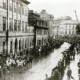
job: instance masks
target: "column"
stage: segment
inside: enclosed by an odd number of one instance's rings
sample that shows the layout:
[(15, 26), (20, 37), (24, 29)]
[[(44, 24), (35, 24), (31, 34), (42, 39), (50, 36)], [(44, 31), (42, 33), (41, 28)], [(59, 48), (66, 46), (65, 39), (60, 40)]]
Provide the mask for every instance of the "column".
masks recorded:
[(16, 5), (17, 9), (16, 16), (17, 22), (17, 32), (18, 30), (18, 0)]
[(9, 52), (8, 47), (9, 47), (8, 44), (8, 36), (9, 32), (8, 34), (9, 26), (9, 0), (7, 0), (7, 23), (6, 36), (6, 51), (8, 55), (8, 50)]
[(12, 0), (12, 21), (13, 25), (12, 23), (13, 30), (14, 32), (14, 2), (16, 1)]
[(24, 6), (20, 3), (21, 12), (20, 15), (21, 27), (21, 32), (22, 30), (22, 6)]

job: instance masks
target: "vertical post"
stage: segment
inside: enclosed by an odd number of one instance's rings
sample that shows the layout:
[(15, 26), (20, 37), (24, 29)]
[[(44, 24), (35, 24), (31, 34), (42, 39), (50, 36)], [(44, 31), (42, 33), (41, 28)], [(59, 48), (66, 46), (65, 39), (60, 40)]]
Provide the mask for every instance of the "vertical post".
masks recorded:
[(57, 27), (57, 40), (58, 38), (58, 25)]
[(13, 18), (14, 14), (14, 0), (12, 0), (12, 31), (14, 31), (14, 16)]
[(34, 23), (34, 50), (36, 47), (36, 25)]
[(8, 55), (8, 35), (9, 31), (8, 33), (9, 23), (9, 0), (7, 0), (7, 23), (6, 36), (6, 52)]

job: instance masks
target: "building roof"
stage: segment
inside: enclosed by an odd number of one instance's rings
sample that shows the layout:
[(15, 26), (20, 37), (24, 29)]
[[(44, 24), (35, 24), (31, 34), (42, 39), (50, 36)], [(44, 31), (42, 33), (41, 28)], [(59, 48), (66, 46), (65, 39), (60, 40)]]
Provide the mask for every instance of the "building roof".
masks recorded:
[(26, 0), (20, 0), (27, 4), (30, 4), (30, 2)]
[(79, 21), (71, 20), (67, 20), (65, 21), (64, 21), (60, 23), (61, 25), (66, 24), (76, 24), (80, 23)]
[(45, 21), (53, 20), (54, 16), (51, 14), (49, 14), (45, 11), (47, 10), (42, 10), (41, 13), (38, 13), (42, 19), (47, 20)]
[(69, 16), (65, 16), (65, 17), (54, 18), (54, 20), (71, 20), (73, 19)]

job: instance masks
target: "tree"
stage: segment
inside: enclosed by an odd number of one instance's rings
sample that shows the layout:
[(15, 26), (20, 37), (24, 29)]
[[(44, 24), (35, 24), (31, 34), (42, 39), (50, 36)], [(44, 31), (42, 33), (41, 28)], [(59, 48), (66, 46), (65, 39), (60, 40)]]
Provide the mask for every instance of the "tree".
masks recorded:
[(80, 34), (80, 24), (77, 24), (76, 29), (76, 33), (79, 34)]

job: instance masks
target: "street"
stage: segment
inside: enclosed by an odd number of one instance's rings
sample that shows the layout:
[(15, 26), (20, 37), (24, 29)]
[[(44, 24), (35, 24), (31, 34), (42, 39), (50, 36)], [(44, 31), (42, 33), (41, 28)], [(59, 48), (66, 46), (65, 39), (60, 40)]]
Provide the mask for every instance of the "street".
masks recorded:
[[(78, 68), (79, 69), (77, 64), (78, 64), (80, 57), (80, 55), (76, 55), (75, 58), (75, 60), (73, 61), (71, 61), (70, 66), (69, 64), (71, 71), (72, 69), (72, 75), (75, 80), (79, 80), (78, 72)], [(67, 74), (66, 76), (67, 72), (68, 67), (67, 67), (64, 74), (63, 80), (67, 80)], [(73, 79), (72, 78), (72, 80), (73, 80)]]
[(45, 58), (40, 60), (36, 62), (33, 62), (32, 67), (32, 68), (27, 69), (29, 70), (25, 69), (27, 70), (23, 73), (16, 73), (8, 74), (4, 77), (6, 78), (2, 80), (44, 80), (45, 78), (45, 76), (47, 73), (49, 78), (51, 76), (51, 72), (52, 70), (57, 64), (60, 59), (62, 59), (62, 55), (61, 52), (62, 52), (69, 48), (70, 44), (66, 43), (64, 43), (59, 49), (55, 49), (50, 55)]

